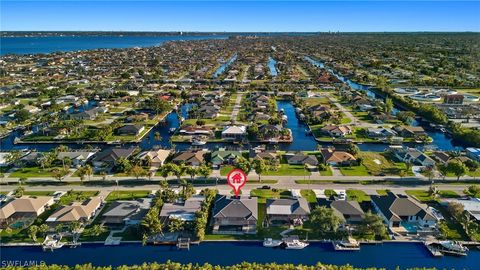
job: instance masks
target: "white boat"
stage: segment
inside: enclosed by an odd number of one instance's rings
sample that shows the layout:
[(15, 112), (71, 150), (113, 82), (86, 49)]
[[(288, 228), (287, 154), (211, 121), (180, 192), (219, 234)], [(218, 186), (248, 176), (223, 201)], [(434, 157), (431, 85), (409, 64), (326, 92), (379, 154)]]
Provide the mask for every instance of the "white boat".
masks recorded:
[(201, 146), (206, 144), (207, 142), (201, 139), (202, 138), (195, 137), (193, 138), (192, 139), (192, 145), (197, 146)]
[(349, 236), (348, 240), (336, 241), (335, 241), (332, 243), (335, 250), (338, 251), (355, 251), (360, 250), (360, 243), (353, 238)]
[(440, 251), (443, 253), (455, 255), (466, 256), (467, 252), (469, 249), (466, 247), (455, 241), (441, 241), (439, 242), (440, 246)]
[(301, 241), (297, 239), (293, 239), (293, 240), (285, 242), (285, 249), (302, 249), (308, 246), (309, 244), (309, 243)]
[(280, 240), (275, 240), (271, 238), (265, 238), (263, 242), (263, 246), (266, 247), (278, 247), (284, 242)]
[(58, 234), (54, 235), (47, 235), (42, 245), (43, 250), (51, 250), (58, 249), (64, 246), (64, 244), (65, 243), (61, 242), (62, 236)]

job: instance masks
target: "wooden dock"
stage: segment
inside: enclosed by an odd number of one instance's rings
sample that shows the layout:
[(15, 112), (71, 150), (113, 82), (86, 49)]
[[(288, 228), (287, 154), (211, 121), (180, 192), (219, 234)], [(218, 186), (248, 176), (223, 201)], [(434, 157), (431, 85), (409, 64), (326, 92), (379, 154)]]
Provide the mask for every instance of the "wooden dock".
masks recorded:
[(189, 250), (190, 248), (190, 238), (178, 238), (177, 243), (177, 248), (180, 249), (185, 249)]

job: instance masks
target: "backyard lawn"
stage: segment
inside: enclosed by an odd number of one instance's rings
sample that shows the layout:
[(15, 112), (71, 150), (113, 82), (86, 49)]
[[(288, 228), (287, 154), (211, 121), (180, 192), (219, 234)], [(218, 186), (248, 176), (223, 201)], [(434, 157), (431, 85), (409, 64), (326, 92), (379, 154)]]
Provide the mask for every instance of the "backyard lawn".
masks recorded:
[(303, 189), (305, 190), (301, 190), (300, 192), (302, 196), (303, 197), (310, 203), (317, 203), (317, 199), (315, 194), (312, 190), (308, 189)]
[(369, 195), (368, 195), (363, 191), (362, 190), (348, 189), (346, 192), (349, 201), (350, 200), (354, 200), (359, 202), (360, 203), (365, 201), (369, 201), (371, 200)]
[(61, 169), (60, 167), (56, 168), (53, 168), (43, 169), (39, 167), (24, 167), (26, 168), (21, 168), (15, 171), (10, 174), (10, 177), (15, 178), (21, 178), (42, 177), (52, 177), (53, 175), (52, 171), (55, 169)]
[(367, 152), (361, 152), (357, 155), (362, 159), (362, 163), (370, 174), (373, 175), (385, 174), (388, 175), (398, 175), (401, 170), (404, 170), (406, 173), (406, 175), (413, 175), (413, 172), (409, 171), (409, 172), (406, 171), (406, 167), (404, 163), (396, 163), (389, 160), (381, 153)]
[(339, 167), (339, 168), (341, 172), (344, 176), (368, 176), (370, 175), (367, 169), (363, 164), (357, 166), (343, 167)]

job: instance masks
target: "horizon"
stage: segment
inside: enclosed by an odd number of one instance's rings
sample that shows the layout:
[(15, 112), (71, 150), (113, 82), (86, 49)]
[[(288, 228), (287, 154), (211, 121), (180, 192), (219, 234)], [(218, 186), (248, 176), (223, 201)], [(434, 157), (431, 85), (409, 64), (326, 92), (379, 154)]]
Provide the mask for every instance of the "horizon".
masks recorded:
[(343, 33), (422, 32), (480, 32), (480, 24), (477, 19), (477, 15), (480, 10), (480, 2), (468, 1), (258, 1), (182, 1), (178, 2), (164, 1), (42, 1), (11, 1), (1, 1), (1, 18), (2, 32), (68, 32), (195, 32), (242, 33), (316, 33), (339, 32)]

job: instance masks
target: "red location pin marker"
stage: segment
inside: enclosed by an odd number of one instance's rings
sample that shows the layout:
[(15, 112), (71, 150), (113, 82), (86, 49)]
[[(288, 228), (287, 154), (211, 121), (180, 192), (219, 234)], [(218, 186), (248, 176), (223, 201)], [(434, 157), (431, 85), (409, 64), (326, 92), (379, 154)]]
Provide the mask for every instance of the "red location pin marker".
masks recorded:
[(247, 178), (247, 176), (243, 170), (239, 169), (235, 169), (231, 171), (230, 171), (228, 175), (227, 176), (227, 182), (233, 189), (235, 193), (235, 196), (239, 196), (238, 195), (242, 187), (246, 184)]

